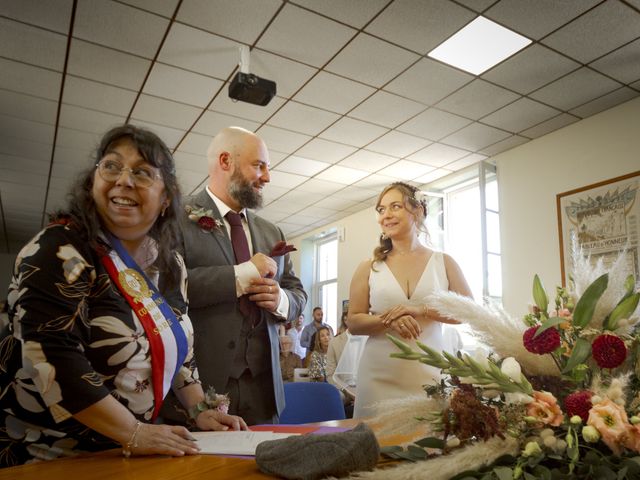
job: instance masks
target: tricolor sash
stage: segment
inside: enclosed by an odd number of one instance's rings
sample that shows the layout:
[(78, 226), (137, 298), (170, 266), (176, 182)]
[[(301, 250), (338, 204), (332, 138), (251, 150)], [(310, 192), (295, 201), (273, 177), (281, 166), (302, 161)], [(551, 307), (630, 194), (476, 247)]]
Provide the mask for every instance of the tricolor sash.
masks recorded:
[(101, 260), (113, 282), (118, 288), (136, 314), (144, 329), (150, 346), (154, 400), (153, 421), (157, 417), (164, 399), (171, 387), (174, 377), (182, 366), (188, 351), (188, 343), (185, 333), (173, 311), (156, 288), (122, 245), (120, 241), (111, 234), (105, 233), (113, 249), (107, 255), (103, 255)]

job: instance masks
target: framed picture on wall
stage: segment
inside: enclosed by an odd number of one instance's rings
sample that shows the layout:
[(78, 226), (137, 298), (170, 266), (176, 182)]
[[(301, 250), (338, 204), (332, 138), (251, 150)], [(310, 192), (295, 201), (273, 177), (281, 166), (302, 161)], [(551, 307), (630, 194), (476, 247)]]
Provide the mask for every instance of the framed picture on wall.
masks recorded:
[(562, 193), (557, 195), (557, 207), (562, 279), (563, 286), (567, 285), (568, 275), (572, 270), (572, 242), (582, 248), (583, 255), (589, 256), (593, 265), (601, 258), (605, 265), (611, 264), (618, 256), (620, 252), (626, 251), (625, 259), (628, 264), (629, 272), (635, 276), (636, 284), (640, 284), (640, 170), (628, 174)]

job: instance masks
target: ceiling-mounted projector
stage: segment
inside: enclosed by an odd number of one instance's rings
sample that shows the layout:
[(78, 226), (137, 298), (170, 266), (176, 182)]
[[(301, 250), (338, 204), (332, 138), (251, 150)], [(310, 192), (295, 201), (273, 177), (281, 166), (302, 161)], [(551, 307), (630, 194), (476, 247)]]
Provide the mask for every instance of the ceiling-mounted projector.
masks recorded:
[(239, 70), (230, 83), (228, 89), (229, 97), (234, 100), (241, 101), (262, 106), (266, 106), (276, 94), (276, 82), (261, 78), (256, 75), (249, 73), (249, 49), (245, 44), (240, 47), (240, 59)]

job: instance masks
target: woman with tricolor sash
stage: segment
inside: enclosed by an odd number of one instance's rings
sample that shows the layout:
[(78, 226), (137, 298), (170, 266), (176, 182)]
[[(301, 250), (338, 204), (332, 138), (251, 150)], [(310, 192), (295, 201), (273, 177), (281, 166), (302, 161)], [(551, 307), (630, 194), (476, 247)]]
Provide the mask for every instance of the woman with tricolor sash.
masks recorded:
[(121, 446), (124, 456), (154, 454), (179, 456), (198, 453), (197, 445), (185, 426), (163, 425), (158, 415), (166, 394), (172, 389), (184, 408), (186, 422), (201, 430), (230, 430), (247, 429), (243, 420), (215, 406), (221, 395), (205, 395), (193, 360), (193, 329), (187, 313), (186, 272), (181, 256), (175, 252), (177, 215), (180, 210), (180, 197), (172, 154), (154, 133), (127, 124), (107, 131), (98, 148), (95, 164), (81, 176), (69, 195), (68, 209), (32, 239), (18, 254), (8, 296), (10, 323), (0, 341), (0, 467), (51, 459)]

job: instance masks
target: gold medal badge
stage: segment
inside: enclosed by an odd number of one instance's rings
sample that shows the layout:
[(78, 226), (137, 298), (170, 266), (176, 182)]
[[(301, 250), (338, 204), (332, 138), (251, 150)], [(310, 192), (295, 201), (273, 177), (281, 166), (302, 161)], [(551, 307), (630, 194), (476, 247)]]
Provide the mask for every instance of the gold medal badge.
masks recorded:
[(141, 274), (135, 270), (127, 267), (124, 271), (119, 272), (118, 277), (120, 284), (127, 294), (131, 296), (136, 303), (141, 303), (142, 299), (147, 298), (151, 298), (152, 294), (145, 280)]

